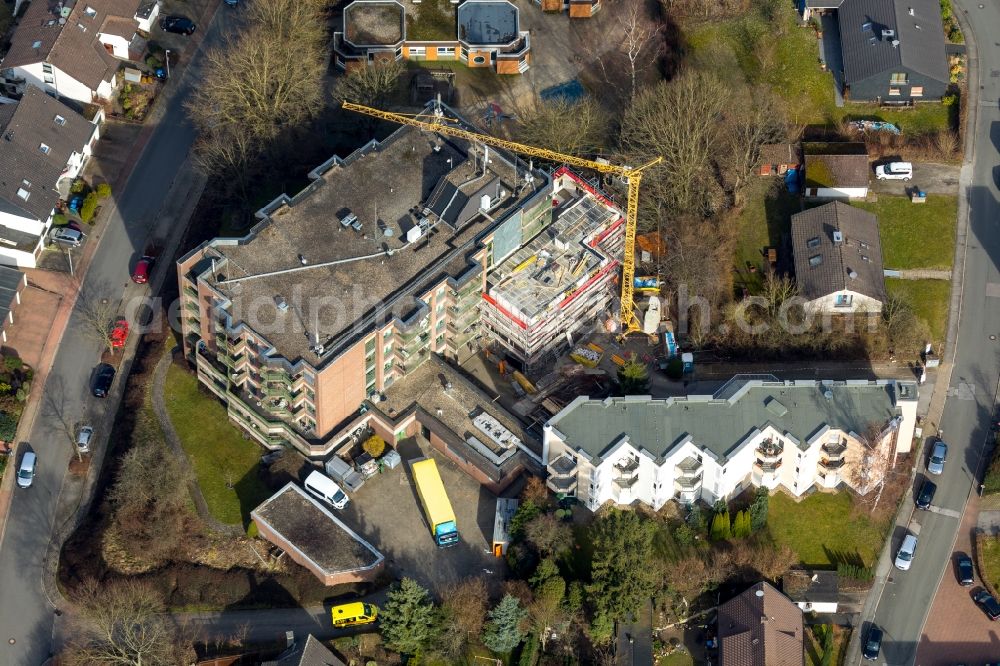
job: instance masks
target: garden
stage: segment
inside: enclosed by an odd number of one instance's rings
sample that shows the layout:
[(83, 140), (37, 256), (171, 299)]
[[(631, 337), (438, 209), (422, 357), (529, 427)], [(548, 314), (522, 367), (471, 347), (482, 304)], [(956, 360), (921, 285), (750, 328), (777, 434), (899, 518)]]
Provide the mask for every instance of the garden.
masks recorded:
[(0, 369), (0, 442), (10, 444), (14, 441), (19, 420), (30, 392), (34, 372), (32, 368), (23, 363), (17, 356), (8, 355), (3, 357)]
[(71, 184), (67, 199), (58, 203), (56, 212), (53, 216), (53, 225), (57, 227), (70, 227), (82, 232), (78, 223), (92, 225), (96, 223), (102, 208), (101, 202), (110, 197), (112, 192), (109, 183), (98, 183), (92, 186), (83, 177), (77, 177)]

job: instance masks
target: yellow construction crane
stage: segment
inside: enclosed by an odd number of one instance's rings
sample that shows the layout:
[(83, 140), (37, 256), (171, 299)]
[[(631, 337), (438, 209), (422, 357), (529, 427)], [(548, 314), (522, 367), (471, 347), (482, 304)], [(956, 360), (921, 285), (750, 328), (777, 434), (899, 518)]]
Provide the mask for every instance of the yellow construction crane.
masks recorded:
[(621, 303), (620, 320), (622, 336), (641, 331), (641, 325), (634, 309), (635, 246), (639, 189), (643, 171), (661, 161), (662, 157), (636, 168), (611, 164), (564, 154), (543, 148), (535, 147), (463, 129), (446, 123), (456, 121), (445, 117), (438, 106), (435, 113), (423, 120), (407, 115), (394, 113), (344, 101), (341, 108), (396, 123), (411, 126), (545, 160), (618, 176), (628, 181), (628, 192), (625, 225), (625, 242), (621, 283)]

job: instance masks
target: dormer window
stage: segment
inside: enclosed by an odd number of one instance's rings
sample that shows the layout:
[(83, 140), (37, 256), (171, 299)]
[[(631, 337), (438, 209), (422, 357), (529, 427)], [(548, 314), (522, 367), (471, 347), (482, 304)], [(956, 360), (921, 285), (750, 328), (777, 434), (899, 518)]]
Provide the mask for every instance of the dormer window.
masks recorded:
[(78, 22), (77, 25), (77, 26), (81, 31), (85, 33), (87, 32), (87, 28), (83, 24)]
[(33, 42), (32, 47), (32, 48), (37, 49), (41, 48), (42, 46), (42, 42), (41, 40), (37, 40)]
[(39, 146), (39, 150), (44, 154), (48, 155), (50, 151), (50, 147), (47, 144), (43, 143), (42, 142)]
[(58, 125), (63, 126), (65, 126), (66, 122), (66, 118), (62, 116), (57, 114), (54, 118), (54, 122)]
[(27, 201), (30, 196), (30, 191), (24, 188), (20, 188), (17, 190), (17, 194), (22, 200)]
[(84, 15), (89, 18), (94, 18), (97, 14), (97, 10), (92, 7), (88, 5), (84, 10)]

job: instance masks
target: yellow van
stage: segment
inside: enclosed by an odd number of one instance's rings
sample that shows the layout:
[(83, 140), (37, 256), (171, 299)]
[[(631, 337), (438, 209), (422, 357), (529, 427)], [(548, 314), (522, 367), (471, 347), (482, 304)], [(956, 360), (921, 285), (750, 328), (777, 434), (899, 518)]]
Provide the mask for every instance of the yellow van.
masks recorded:
[(333, 627), (344, 627), (358, 625), (368, 624), (376, 621), (378, 614), (378, 610), (376, 606), (371, 604), (359, 602), (355, 602), (346, 604), (334, 606), (331, 611), (332, 623)]

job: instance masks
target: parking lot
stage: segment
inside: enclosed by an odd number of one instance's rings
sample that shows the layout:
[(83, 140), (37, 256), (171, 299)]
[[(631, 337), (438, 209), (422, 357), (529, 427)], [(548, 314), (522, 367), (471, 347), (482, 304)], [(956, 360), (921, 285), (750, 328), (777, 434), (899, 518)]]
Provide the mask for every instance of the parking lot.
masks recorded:
[[(498, 583), (504, 578), (506, 564), (490, 552), (496, 498), (424, 441), (418, 443), (416, 437), (401, 441), (397, 448), (403, 462), (396, 468), (370, 478), (360, 490), (351, 494), (351, 504), (338, 514), (349, 526), (385, 555), (389, 575), (396, 577), (412, 577), (430, 589), (438, 592), (461, 579), (479, 575)], [(452, 548), (440, 549), (435, 544), (418, 499), (408, 463), (424, 457), (435, 459), (455, 514), (462, 542)]]
[[(871, 179), (875, 190), (880, 193), (900, 195), (909, 195), (912, 190), (918, 189), (931, 194), (941, 194), (956, 195), (958, 191), (958, 183), (961, 168), (957, 165), (932, 163), (913, 162), (913, 175), (911, 181), (893, 180), (876, 180), (873, 167)], [(890, 160), (880, 160), (875, 164), (882, 164)]]

